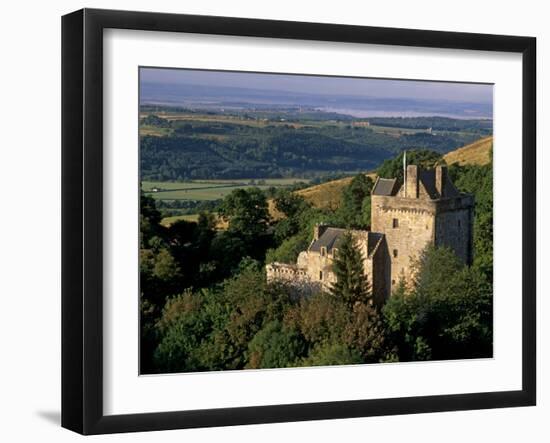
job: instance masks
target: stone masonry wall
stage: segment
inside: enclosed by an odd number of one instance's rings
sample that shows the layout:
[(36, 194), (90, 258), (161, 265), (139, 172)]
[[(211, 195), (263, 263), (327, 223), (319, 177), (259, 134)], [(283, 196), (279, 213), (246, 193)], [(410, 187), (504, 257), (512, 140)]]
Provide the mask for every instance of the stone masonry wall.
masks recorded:
[[(414, 276), (413, 264), (418, 258), (427, 244), (434, 242), (436, 225), (436, 206), (432, 201), (395, 197), (376, 196), (372, 195), (372, 214), (371, 219), (373, 231), (385, 234), (391, 270), (389, 274), (387, 285), (392, 292), (402, 278), (410, 284)], [(393, 226), (396, 219), (396, 227)]]
[(464, 198), (455, 200), (452, 205), (446, 202), (442, 202), (438, 205), (438, 209), (436, 219), (435, 244), (438, 246), (447, 246), (452, 248), (457, 256), (466, 264), (471, 264), (473, 253), (473, 200), (470, 196)]

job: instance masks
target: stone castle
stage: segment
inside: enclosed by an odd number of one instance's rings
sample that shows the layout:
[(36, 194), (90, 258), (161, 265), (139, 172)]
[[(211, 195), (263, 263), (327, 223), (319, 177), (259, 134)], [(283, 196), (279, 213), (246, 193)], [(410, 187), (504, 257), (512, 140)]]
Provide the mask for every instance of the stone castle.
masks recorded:
[[(423, 170), (414, 164), (405, 167), (403, 185), (399, 186), (397, 179), (377, 179), (371, 194), (371, 230), (349, 230), (363, 256), (364, 273), (372, 289), (375, 303), (382, 305), (401, 280), (411, 282), (414, 276), (414, 263), (427, 245), (449, 246), (464, 263), (470, 264), (472, 259), (473, 239), (473, 217), (474, 201), (473, 196), (459, 193), (448, 176), (447, 168), (442, 165), (430, 170)], [(328, 290), (336, 279), (331, 267), (338, 252), (338, 242), (347, 230), (318, 224), (314, 229), (312, 241), (307, 250), (300, 253), (296, 264), (272, 263), (266, 265), (268, 281), (279, 280), (286, 281), (306, 292), (319, 289)]]

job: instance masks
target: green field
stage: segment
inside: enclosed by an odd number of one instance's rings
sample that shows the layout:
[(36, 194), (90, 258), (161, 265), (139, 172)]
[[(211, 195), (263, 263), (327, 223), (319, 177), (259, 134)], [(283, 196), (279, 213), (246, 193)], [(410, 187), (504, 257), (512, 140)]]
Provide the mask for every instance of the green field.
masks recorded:
[(171, 135), (173, 131), (171, 128), (162, 128), (154, 126), (148, 125), (140, 125), (139, 132), (140, 136), (144, 136), (148, 135), (153, 136), (164, 136)]
[(161, 225), (165, 226), (169, 226), (174, 223), (180, 220), (183, 220), (193, 222), (197, 222), (199, 217), (199, 214), (191, 214), (187, 215), (180, 215), (165, 217), (161, 220)]
[(399, 136), (399, 135), (408, 134), (425, 133), (428, 131), (424, 129), (417, 129), (405, 128), (393, 127), (383, 126), (371, 125), (366, 127), (377, 133)]
[(142, 188), (145, 193), (158, 200), (194, 200), (194, 201), (223, 199), (227, 195), (235, 189), (257, 187), (261, 189), (267, 189), (271, 187), (286, 187), (301, 182), (308, 183), (309, 179), (286, 178), (281, 179), (268, 179), (256, 180), (250, 179), (228, 180), (198, 180), (182, 182), (156, 182), (146, 181), (142, 182)]

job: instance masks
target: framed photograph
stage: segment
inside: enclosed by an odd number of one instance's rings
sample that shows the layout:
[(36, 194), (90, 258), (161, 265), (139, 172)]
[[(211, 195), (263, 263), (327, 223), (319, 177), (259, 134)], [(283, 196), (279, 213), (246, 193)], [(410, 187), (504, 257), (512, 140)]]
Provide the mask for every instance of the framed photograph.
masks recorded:
[(83, 9), (62, 17), (62, 271), (62, 426), (83, 434), (93, 434), (524, 406), (536, 404), (536, 219), (535, 215), (536, 43), (535, 38), (217, 17)]

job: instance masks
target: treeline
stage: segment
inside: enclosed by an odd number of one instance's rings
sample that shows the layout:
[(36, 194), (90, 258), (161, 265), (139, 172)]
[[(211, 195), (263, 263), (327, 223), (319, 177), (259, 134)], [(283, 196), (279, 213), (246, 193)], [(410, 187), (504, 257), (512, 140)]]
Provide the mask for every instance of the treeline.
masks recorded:
[[(264, 268), (266, 262), (277, 261), (293, 263), (300, 251), (305, 250), (311, 241), (313, 224), (321, 222), (343, 227), (367, 227), (370, 223), (370, 193), (374, 182), (363, 174), (357, 175), (345, 190), (339, 208), (333, 211), (314, 208), (299, 196), (287, 190), (278, 190), (273, 204), (285, 216), (277, 221), (270, 219), (266, 194), (257, 188), (236, 190), (225, 198), (218, 208), (218, 214), (228, 222), (227, 230), (216, 230), (213, 215), (203, 211), (197, 223), (181, 221), (167, 228), (160, 225), (160, 215), (152, 198), (141, 195), (140, 275), (141, 286), (141, 373), (152, 373), (343, 364), (397, 361), (491, 357), (492, 351), (492, 166), (450, 167), (453, 180), (461, 191), (474, 193), (476, 198), (474, 260), (472, 267), (464, 266), (449, 249), (427, 248), (417, 263), (417, 279), (407, 288), (402, 284), (384, 306), (376, 306), (371, 299), (370, 284), (363, 276), (359, 253), (350, 236), (345, 237), (334, 267), (339, 283), (329, 292), (317, 292), (305, 298), (285, 284), (267, 284)], [(438, 154), (417, 152), (410, 162), (432, 161)], [(394, 159), (396, 164), (403, 160), (400, 155)]]
[(313, 177), (333, 173), (375, 169), (377, 165), (405, 149), (428, 149), (443, 153), (477, 140), (480, 135), (459, 133), (433, 134), (424, 133), (393, 135), (376, 132), (369, 128), (349, 125), (296, 126), (291, 124), (265, 125), (260, 126), (223, 122), (207, 122), (195, 120), (170, 121), (152, 114), (142, 119), (143, 124), (164, 128), (171, 127), (170, 135), (160, 136), (141, 136), (140, 141), (140, 168), (142, 180), (161, 181), (180, 181), (194, 179), (229, 179), (252, 178)]
[(381, 126), (414, 129), (419, 129), (426, 130), (432, 127), (432, 130), (453, 131), (461, 131), (476, 132), (485, 135), (492, 135), (493, 122), (492, 119), (474, 119), (470, 120), (462, 119), (455, 119), (443, 117), (433, 117), (390, 117), (392, 118), (383, 117), (369, 118), (368, 120), (371, 124)]
[(252, 109), (249, 103), (234, 103), (228, 103), (228, 107), (235, 107), (239, 106), (243, 109), (235, 108), (228, 112), (222, 111), (215, 108), (202, 108), (175, 106), (157, 105), (140, 105), (140, 112), (145, 113), (180, 113), (201, 115), (216, 115), (223, 116), (232, 115), (243, 119), (252, 121), (265, 120), (276, 122), (285, 121), (289, 122), (320, 121), (332, 121), (345, 122), (354, 120), (354, 116), (319, 110), (314, 107), (302, 106), (277, 105), (273, 104), (266, 105), (258, 103)]

